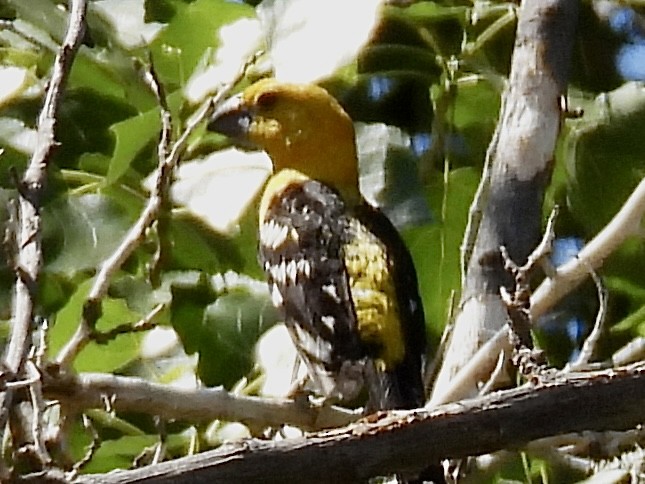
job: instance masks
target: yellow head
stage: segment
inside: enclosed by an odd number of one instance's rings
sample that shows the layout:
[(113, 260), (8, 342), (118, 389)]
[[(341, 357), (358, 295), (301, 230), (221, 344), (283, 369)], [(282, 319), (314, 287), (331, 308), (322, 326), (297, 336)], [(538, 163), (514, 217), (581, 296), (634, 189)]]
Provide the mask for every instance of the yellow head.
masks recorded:
[(264, 79), (247, 88), (240, 94), (226, 101), (215, 113), (208, 125), (209, 130), (225, 134), (238, 141), (253, 145), (266, 151), (273, 161), (275, 173), (285, 169), (294, 169), (311, 178), (336, 187), (345, 195), (353, 198), (358, 196), (358, 167), (353, 125), (352, 121), (335, 99), (325, 89), (312, 85), (300, 85), (284, 83), (271, 79)]

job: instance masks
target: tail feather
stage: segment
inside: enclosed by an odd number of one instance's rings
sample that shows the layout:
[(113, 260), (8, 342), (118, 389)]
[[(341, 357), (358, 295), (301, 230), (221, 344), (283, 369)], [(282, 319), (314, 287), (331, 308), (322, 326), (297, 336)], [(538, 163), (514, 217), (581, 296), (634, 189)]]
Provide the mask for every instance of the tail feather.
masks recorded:
[(405, 360), (392, 370), (381, 371), (372, 364), (366, 365), (365, 378), (368, 390), (368, 402), (366, 406), (367, 413), (383, 410), (421, 408), (425, 401), (423, 383), (420, 370), (414, 362)]

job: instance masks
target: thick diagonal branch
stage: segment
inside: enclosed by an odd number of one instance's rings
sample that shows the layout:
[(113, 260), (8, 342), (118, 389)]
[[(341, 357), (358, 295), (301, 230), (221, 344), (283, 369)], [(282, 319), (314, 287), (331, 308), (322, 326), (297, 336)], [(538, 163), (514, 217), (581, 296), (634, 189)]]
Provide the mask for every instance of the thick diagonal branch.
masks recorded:
[(280, 482), (319, 483), (325, 482), (344, 483), (363, 482), (371, 476), (399, 473), (418, 473), (429, 463), (444, 458), (457, 458), (505, 449), (520, 448), (534, 440), (550, 436), (585, 431), (629, 430), (645, 421), (645, 366), (637, 366), (595, 373), (567, 374), (556, 380), (523, 387), (440, 407), (433, 410), (401, 411), (372, 416), (343, 428), (279, 442), (251, 440), (201, 454), (131, 471), (121, 471), (108, 474), (79, 477), (78, 483), (128, 483), (133, 482), (180, 483), (218, 482), (276, 483)]
[[(479, 348), (506, 323), (506, 312), (499, 295), (500, 286), (511, 288), (513, 282), (503, 266), (499, 251), (500, 246), (505, 246), (512, 260), (521, 265), (539, 242), (544, 192), (550, 179), (555, 145), (561, 124), (560, 99), (565, 93), (576, 22), (578, 1), (574, 0), (525, 0), (520, 8), (518, 27), (509, 80), (503, 96), (499, 122), (488, 150), (484, 175), (471, 209), (469, 225), (462, 250), (465, 273), (459, 311), (443, 365), (436, 382), (431, 404), (444, 401), (444, 394), (450, 391), (450, 382), (458, 371), (469, 361)], [(477, 381), (473, 381), (471, 395), (475, 394)], [(492, 366), (497, 360), (497, 354), (491, 356)]]

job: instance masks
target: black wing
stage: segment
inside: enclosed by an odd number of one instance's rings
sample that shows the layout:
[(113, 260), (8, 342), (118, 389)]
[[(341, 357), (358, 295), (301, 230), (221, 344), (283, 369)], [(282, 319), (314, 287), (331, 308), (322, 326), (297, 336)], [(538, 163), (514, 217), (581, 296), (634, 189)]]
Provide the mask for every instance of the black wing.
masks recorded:
[(347, 239), (349, 222), (344, 202), (334, 190), (316, 181), (309, 180), (288, 185), (270, 201), (260, 225), (260, 261), (267, 275), (274, 304), (283, 311), (285, 321), (300, 355), (308, 369), (310, 376), (324, 396), (351, 400), (363, 386), (364, 356), (349, 288), (349, 283), (341, 250)]

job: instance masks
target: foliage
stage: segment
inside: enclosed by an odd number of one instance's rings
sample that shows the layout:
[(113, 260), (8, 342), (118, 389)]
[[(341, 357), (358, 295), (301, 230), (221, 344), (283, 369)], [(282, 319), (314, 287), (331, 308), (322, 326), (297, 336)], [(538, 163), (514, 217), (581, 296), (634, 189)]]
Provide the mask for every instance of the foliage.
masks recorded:
[[(404, 214), (399, 221), (416, 263), (434, 349), (460, 292), (459, 249), (469, 208), (496, 119), (513, 43), (515, 2), (417, 1), (408, 7), (385, 6), (378, 23), (362, 25), (350, 53), (335, 46), (345, 31), (331, 23), (337, 17), (352, 18), (343, 3), (330, 2), (318, 25), (308, 18), (312, 37), (302, 41), (295, 20), (276, 24), (266, 57), (251, 70), (249, 78), (263, 74), (268, 62), (275, 72), (297, 71), (299, 79), (320, 82), (336, 95), (356, 121), (386, 125), (383, 146), (362, 149), (363, 188), (388, 211)], [(141, 66), (151, 61), (167, 94), (175, 136), (183, 130), (198, 101), (230, 78), (263, 37), (253, 6), (226, 0), (104, 0), (90, 3), (86, 40), (72, 69), (57, 131), (60, 144), (51, 166), (43, 215), (45, 260), (38, 303), (39, 313), (50, 322), (48, 355), (53, 359), (77, 327), (85, 297), (98, 267), (114, 251), (143, 208), (151, 185), (147, 181), (157, 165), (157, 146), (161, 126), (159, 105), (143, 79)], [(165, 382), (196, 374), (204, 384), (252, 394), (260, 389), (254, 344), (277, 321), (256, 263), (255, 206), (252, 197), (266, 175), (264, 162), (244, 157), (237, 172), (223, 168), (227, 181), (208, 185), (209, 178), (220, 176), (205, 165), (208, 155), (226, 153), (224, 140), (199, 129), (190, 139), (182, 161), (205, 166), (191, 174), (185, 198), (177, 194), (165, 228), (153, 231), (113, 278), (97, 329), (102, 331), (142, 319), (160, 303), (165, 305), (156, 322), (175, 330), (180, 339), (166, 351), (149, 352), (155, 333), (121, 335), (103, 345), (93, 341), (74, 359), (74, 370), (139, 375)], [(642, 85), (624, 84), (614, 71), (599, 74), (595, 59), (577, 54), (570, 104), (585, 108), (584, 118), (567, 122), (556, 160), (547, 213), (555, 202), (563, 208), (556, 232), (589, 240), (612, 218), (645, 171), (641, 138), (645, 123)], [(55, 0), (6, 0), (0, 11), (11, 27), (0, 33), (0, 213), (4, 224), (11, 217), (5, 203), (16, 195), (12, 172), (24, 169), (34, 147), (36, 118), (58, 43), (65, 29), (65, 12)], [(605, 356), (635, 335), (645, 336), (643, 244), (635, 239), (609, 258), (604, 273), (610, 292), (609, 335)], [(146, 447), (157, 443), (157, 430), (147, 417), (95, 411), (92, 420), (104, 443), (84, 471), (100, 471), (129, 466)], [(184, 455), (195, 429), (204, 446), (219, 439), (203, 437), (208, 427), (182, 421), (168, 426), (168, 455)], [(4, 260), (0, 260), (0, 317), (4, 322), (1, 337), (6, 338), (14, 275)], [(551, 472), (538, 460), (520, 465), (519, 460), (500, 472), (496, 479), (527, 479)], [(90, 439), (77, 421), (68, 428), (72, 459), (80, 460)], [(593, 294), (582, 292), (572, 297), (585, 298), (580, 319), (583, 332), (593, 320)], [(169, 249), (156, 282), (149, 278), (159, 240)], [(597, 24), (584, 25), (582, 32), (600, 30), (620, 47), (621, 37), (586, 9)], [(325, 74), (305, 72), (320, 54), (325, 51), (333, 61)], [(266, 1), (261, 15), (270, 17), (290, 2)], [(288, 42), (311, 42), (298, 48), (306, 57), (288, 60)], [(375, 2), (365, 2), (356, 8), (376, 23)], [(232, 196), (249, 179), (244, 200), (231, 204)], [(217, 214), (222, 223), (204, 217), (209, 211)], [(226, 54), (237, 43), (246, 44), (233, 54)], [(202, 209), (190, 209), (200, 195)]]

